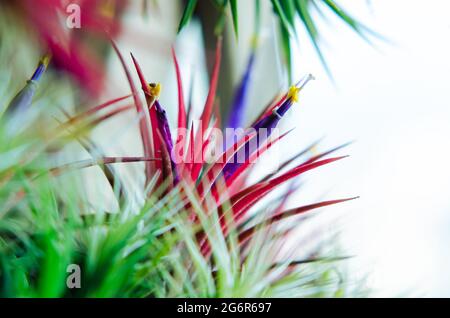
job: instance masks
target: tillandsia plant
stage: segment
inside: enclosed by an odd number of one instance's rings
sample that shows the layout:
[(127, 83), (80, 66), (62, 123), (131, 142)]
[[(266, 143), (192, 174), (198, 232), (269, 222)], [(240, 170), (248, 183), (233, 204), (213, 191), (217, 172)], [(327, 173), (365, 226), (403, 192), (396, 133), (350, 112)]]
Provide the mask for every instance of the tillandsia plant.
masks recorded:
[[(14, 97), (1, 119), (0, 130), (2, 162), (0, 170), (2, 208), (0, 214), (0, 296), (12, 297), (295, 297), (344, 295), (347, 287), (335, 270), (335, 262), (343, 258), (333, 254), (325, 255), (319, 247), (299, 258), (298, 250), (302, 245), (301, 239), (291, 233), (308, 221), (313, 210), (351, 200), (355, 198), (324, 201), (285, 210), (286, 198), (298, 189), (296, 184), (280, 197), (257, 207), (269, 194), (282, 185), (307, 172), (342, 159), (343, 157), (324, 158), (338, 148), (310, 157), (307, 148), (281, 164), (280, 170), (268, 171), (256, 184), (248, 184), (246, 178), (260, 156), (273, 145), (281, 141), (286, 134), (274, 136), (277, 124), (298, 100), (300, 91), (312, 77), (307, 76), (269, 104), (244, 135), (234, 138), (231, 147), (216, 147), (218, 154), (207, 162), (205, 154), (211, 145), (211, 128), (220, 128), (214, 108), (221, 56), (221, 43), (219, 39), (209, 91), (197, 129), (187, 120), (193, 116), (185, 108), (180, 68), (174, 51), (173, 56), (178, 86), (178, 131), (170, 129), (164, 108), (158, 98), (162, 88), (157, 84), (148, 84), (136, 58), (132, 57), (145, 99), (144, 103), (131, 77), (132, 72), (117, 46), (111, 42), (123, 65), (131, 90), (131, 95), (120, 97), (74, 115), (66, 114), (53, 124), (40, 125), (41, 121), (50, 122), (47, 110), (33, 108), (30, 87), (35, 90), (49, 62), (49, 57), (42, 58), (25, 88)], [(90, 138), (90, 131), (109, 119), (134, 109), (138, 117), (144, 156), (130, 157), (112, 157), (103, 155)], [(119, 206), (115, 211), (94, 210), (80, 185), (80, 170), (98, 165), (109, 182)], [(145, 162), (145, 187), (141, 190), (143, 201), (138, 207), (132, 204), (133, 190), (125, 188), (115, 165)], [(54, 156), (73, 143), (80, 145), (90, 154), (90, 159), (55, 166)], [(289, 240), (301, 240), (288, 248)], [(22, 124), (21, 130), (16, 127), (19, 118)], [(296, 162), (294, 168), (286, 169), (290, 164)], [(237, 159), (241, 152), (243, 161)]]
[[(54, 52), (41, 58), (26, 84), (17, 94), (10, 94), (0, 119), (0, 296), (7, 297), (321, 297), (344, 296), (355, 290), (337, 268), (337, 262), (347, 257), (327, 248), (323, 235), (309, 232), (299, 235), (297, 229), (305, 229), (320, 208), (345, 202), (356, 198), (333, 199), (287, 209), (286, 203), (301, 187), (297, 181), (302, 175), (345, 158), (328, 156), (344, 146), (313, 154), (315, 143), (290, 158), (284, 158), (277, 169), (264, 171), (253, 184), (248, 177), (254, 176), (260, 159), (278, 145), (289, 132), (279, 133), (278, 123), (290, 113), (298, 112), (296, 106), (302, 90), (313, 77), (308, 75), (274, 98), (251, 123), (245, 124), (243, 114), (248, 105), (246, 95), (251, 83), (249, 71), (245, 73), (235, 96), (230, 118), (222, 128), (216, 99), (221, 60), (222, 42), (218, 39), (213, 70), (205, 103), (199, 118), (195, 118), (191, 107), (186, 107), (181, 70), (174, 49), (171, 54), (176, 75), (178, 103), (175, 107), (166, 107), (158, 97), (165, 93), (158, 83), (149, 83), (135, 56), (124, 56), (110, 35), (110, 43), (122, 65), (131, 93), (75, 113), (63, 109), (41, 90), (49, 65), (61, 66)], [(105, 129), (108, 120), (132, 111), (138, 123), (143, 156), (109, 156), (92, 136), (93, 129)], [(94, 170), (101, 173), (106, 185), (99, 190), (113, 194), (110, 199), (117, 204), (112, 208), (100, 208), (93, 203), (87, 186), (94, 178), (88, 173)], [(123, 168), (131, 169), (140, 168), (135, 186), (131, 187), (124, 181)], [(170, 127), (165, 108), (177, 110), (177, 127)], [(88, 156), (77, 161), (71, 147), (81, 149)], [(244, 128), (242, 133), (226, 134), (227, 128)], [(47, 85), (57, 87), (59, 81), (49, 76)], [(139, 76), (140, 90), (133, 81), (133, 72)], [(89, 69), (89, 65), (81, 65), (80, 70)], [(13, 75), (9, 81), (20, 81)]]

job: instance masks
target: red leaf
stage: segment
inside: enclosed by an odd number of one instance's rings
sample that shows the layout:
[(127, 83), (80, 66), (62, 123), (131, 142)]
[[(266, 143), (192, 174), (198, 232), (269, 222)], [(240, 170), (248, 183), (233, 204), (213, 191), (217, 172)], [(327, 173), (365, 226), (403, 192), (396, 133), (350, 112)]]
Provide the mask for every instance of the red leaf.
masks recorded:
[[(155, 153), (153, 152), (152, 145), (150, 126), (148, 120), (149, 115), (147, 110), (143, 106), (142, 102), (139, 98), (138, 92), (132, 79), (132, 77), (123, 57), (114, 41), (111, 39), (112, 45), (121, 63), (124, 70), (132, 92), (135, 105), (137, 111), (139, 115), (144, 114), (141, 118), (139, 123), (144, 152), (145, 157), (155, 157)], [(146, 182), (150, 181), (152, 174), (152, 164), (148, 161), (145, 166)]]
[(279, 166), (278, 170), (267, 175), (258, 182), (263, 182), (268, 180), (274, 176), (279, 172), (281, 171), (290, 164), (313, 149), (314, 147), (318, 145), (319, 141), (316, 141), (307, 147)]
[(279, 141), (292, 131), (294, 129), (291, 129), (282, 135), (273, 140), (270, 140), (265, 143), (264, 147), (261, 147), (250, 156), (233, 174), (232, 176), (227, 179), (227, 186), (229, 186), (230, 187), (239, 176), (248, 169), (251, 164), (274, 144)]
[(300, 186), (301, 185), (295, 182), (297, 180), (292, 180), (291, 183), (289, 187), (283, 195), (278, 205), (275, 209), (274, 213), (276, 214), (284, 210), (285, 207), (288, 201), (293, 194), (299, 189)]
[(352, 142), (347, 142), (349, 143), (346, 143), (331, 149), (325, 152), (319, 154), (311, 158), (304, 162), (304, 164), (308, 164), (317, 161), (317, 160), (322, 158), (343, 148), (347, 147)]
[(113, 111), (110, 112), (99, 117), (88, 123), (88, 125), (95, 126), (116, 115), (125, 111), (129, 110), (133, 108), (133, 105), (125, 105), (113, 110)]
[(216, 51), (215, 56), (215, 63), (210, 83), (210, 87), (202, 115), (201, 116), (202, 126), (200, 130), (203, 133), (208, 128), (213, 108), (217, 87), (220, 68), (221, 62), (222, 38), (220, 36), (217, 41)]
[[(151, 103), (152, 103), (149, 98), (150, 94), (150, 90), (148, 84), (142, 71), (139, 64), (132, 53), (131, 55), (132, 59), (139, 77), (142, 89), (146, 97), (147, 105), (147, 111), (145, 114), (146, 118), (148, 116), (149, 120), (151, 124), (151, 129), (148, 133), (150, 137), (149, 140), (149, 146), (155, 158), (159, 158), (159, 153), (161, 150), (161, 142), (158, 137), (158, 126), (156, 110)], [(161, 162), (155, 162), (156, 169), (162, 169)]]
[(187, 125), (186, 120), (186, 113), (184, 100), (183, 89), (182, 80), (179, 66), (176, 55), (175, 51), (172, 47), (172, 54), (176, 72), (178, 91), (178, 129), (183, 128), (185, 129)]
[[(208, 94), (202, 114), (200, 118), (201, 124), (196, 134), (194, 142), (195, 145), (202, 145), (198, 151), (203, 151), (204, 133), (209, 126), (210, 121), (213, 109), (216, 93), (221, 62), (222, 37), (219, 37), (217, 41), (216, 51), (215, 56), (215, 62), (211, 79), (210, 86)], [(199, 170), (198, 167), (199, 166), (194, 164), (195, 169), (191, 169), (191, 174), (192, 180), (197, 180)], [(195, 153), (193, 158), (201, 158), (199, 153)]]
[[(253, 131), (251, 134), (245, 136), (239, 140), (232, 146), (227, 149), (218, 159), (216, 162), (207, 169), (204, 175), (209, 183), (205, 189), (209, 190), (212, 185), (216, 180), (219, 175), (222, 171), (224, 166), (233, 158), (234, 154), (240, 150), (242, 146), (246, 144), (249, 140), (256, 136), (256, 132)], [(197, 189), (202, 199), (204, 198), (204, 187), (202, 182)]]
[(310, 211), (316, 209), (345, 202), (359, 198), (360, 197), (353, 197), (349, 198), (336, 200), (325, 201), (308, 205), (303, 206), (286, 211), (277, 213), (273, 216), (266, 220), (242, 232), (239, 236), (239, 242), (242, 244), (249, 240), (253, 234), (256, 230), (262, 226), (269, 226), (276, 222), (278, 222), (286, 218), (293, 216), (302, 214)]
[(77, 122), (106, 108), (117, 103), (126, 99), (132, 96), (131, 94), (126, 96), (125, 96), (114, 99), (94, 107), (89, 109), (88, 110), (69, 118), (67, 121), (61, 124), (61, 128), (72, 125)]
[(131, 94), (125, 96), (113, 99), (109, 101), (94, 107), (90, 109), (85, 112), (78, 115), (75, 117), (84, 117), (89, 116), (101, 110), (110, 106), (126, 99), (127, 99), (133, 95)]
[(157, 160), (153, 158), (139, 157), (103, 157), (97, 160), (91, 160), (89, 159), (76, 162), (70, 163), (50, 169), (51, 173), (56, 176), (67, 170), (74, 169), (81, 169), (90, 167), (98, 165), (103, 165), (121, 163), (145, 162), (149, 161), (153, 161)]
[[(258, 183), (239, 192), (230, 199), (231, 207), (233, 210), (235, 220), (239, 225), (239, 221), (244, 217), (246, 212), (255, 204), (271, 191), (281, 184), (299, 175), (308, 171), (335, 161), (345, 158), (346, 156), (340, 157), (327, 159), (306, 165), (302, 164), (292, 169), (279, 177), (267, 182)], [(221, 222), (223, 234), (227, 234), (228, 230), (228, 225), (224, 223), (224, 216), (229, 210), (224, 211), (224, 207), (223, 203), (219, 208), (219, 221)]]
[(143, 90), (146, 95), (150, 94), (150, 89), (149, 91), (148, 83), (145, 78), (143, 74), (142, 70), (139, 64), (136, 59), (132, 53), (130, 53), (131, 56), (136, 70), (139, 77), (140, 82), (142, 90)]
[[(254, 191), (250, 191), (243, 197), (238, 200), (232, 197), (230, 201), (231, 201), (236, 220), (240, 220), (250, 208), (265, 196), (279, 185), (303, 173), (316, 168), (333, 162), (344, 158), (347, 156), (342, 156), (344, 157), (339, 157), (327, 159), (309, 164), (302, 164), (294, 168), (282, 175), (263, 184), (263, 186), (258, 186)], [(254, 186), (253, 187), (257, 186), (258, 184)]]

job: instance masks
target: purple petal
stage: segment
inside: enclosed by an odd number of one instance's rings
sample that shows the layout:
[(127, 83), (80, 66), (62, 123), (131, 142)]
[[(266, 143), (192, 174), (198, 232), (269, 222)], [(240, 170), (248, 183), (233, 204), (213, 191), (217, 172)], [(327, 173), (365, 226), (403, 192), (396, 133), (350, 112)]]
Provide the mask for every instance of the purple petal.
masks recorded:
[(174, 184), (178, 183), (179, 179), (177, 172), (175, 163), (172, 157), (172, 153), (173, 145), (171, 133), (166, 113), (167, 112), (163, 109), (158, 100), (156, 100), (154, 105), (157, 115), (158, 127), (160, 131), (163, 138), (163, 141), (168, 152), (170, 156), (171, 161), (171, 165), (174, 176)]
[(248, 63), (240, 84), (237, 90), (233, 100), (227, 125), (226, 127), (234, 128), (238, 128), (243, 126), (243, 121), (245, 114), (245, 109), (248, 103), (249, 87), (251, 83), (252, 73), (255, 58), (255, 54), (256, 53), (252, 52), (249, 58)]

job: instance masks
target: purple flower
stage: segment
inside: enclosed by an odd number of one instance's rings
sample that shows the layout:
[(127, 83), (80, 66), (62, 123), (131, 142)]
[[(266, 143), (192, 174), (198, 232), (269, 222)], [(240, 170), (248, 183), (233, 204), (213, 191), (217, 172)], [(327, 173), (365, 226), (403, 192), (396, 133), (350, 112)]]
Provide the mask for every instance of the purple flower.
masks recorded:
[(8, 106), (7, 111), (9, 114), (14, 113), (21, 112), (29, 108), (31, 105), (33, 97), (37, 88), (37, 84), (40, 79), (47, 68), (50, 61), (50, 55), (45, 55), (40, 61), (32, 77), (28, 80), (26, 84), (18, 93), (12, 100)]
[(252, 76), (253, 67), (255, 59), (255, 52), (252, 52), (249, 58), (248, 63), (241, 82), (235, 94), (231, 108), (227, 126), (225, 127), (234, 128), (238, 128), (243, 126), (243, 117), (244, 119), (246, 105), (248, 104), (248, 94)]
[[(223, 170), (224, 179), (226, 180), (231, 177), (242, 164), (249, 159), (252, 154), (263, 144), (277, 126), (279, 122), (292, 105), (294, 103), (298, 101), (298, 93), (308, 82), (314, 78), (310, 73), (302, 80), (298, 82), (295, 86), (291, 86), (287, 94), (286, 99), (280, 106), (272, 111), (272, 113), (264, 117), (255, 123), (252, 128), (257, 131), (257, 135), (252, 138), (258, 138), (256, 142), (248, 141), (234, 156), (230, 162), (226, 164)], [(243, 158), (245, 158), (244, 162), (239, 162), (239, 158)]]
[(154, 105), (156, 112), (157, 116), (158, 128), (161, 134), (163, 140), (162, 141), (168, 152), (170, 157), (172, 170), (175, 184), (178, 183), (179, 180), (176, 168), (176, 165), (172, 157), (172, 153), (173, 145), (172, 138), (166, 112), (160, 104), (158, 100), (155, 100)]

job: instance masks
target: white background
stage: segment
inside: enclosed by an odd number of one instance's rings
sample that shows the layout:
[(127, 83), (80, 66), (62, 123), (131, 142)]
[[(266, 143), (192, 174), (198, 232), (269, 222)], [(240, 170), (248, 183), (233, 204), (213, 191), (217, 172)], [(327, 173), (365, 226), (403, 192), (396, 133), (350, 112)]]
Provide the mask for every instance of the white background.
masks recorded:
[(322, 30), (327, 46), (324, 50), (336, 83), (335, 88), (330, 84), (320, 66), (312, 64), (304, 65), (303, 61), (315, 61), (313, 53), (303, 45), (296, 63), (299, 75), (310, 69), (319, 79), (305, 91), (300, 115), (291, 122), (300, 128), (295, 132), (300, 139), (325, 134), (329, 146), (352, 140), (356, 142), (344, 152), (352, 155), (347, 161), (323, 172), (317, 173), (311, 182), (318, 185), (334, 185), (327, 195), (347, 196), (356, 194), (362, 197), (344, 208), (352, 212), (346, 218), (344, 235), (347, 244), (356, 255), (355, 268), (371, 270), (369, 281), (377, 296), (450, 296), (450, 165), (450, 2), (443, 0), (422, 1), (382, 0), (371, 1), (368, 8), (366, 2), (354, 1), (341, 1), (345, 7), (362, 21), (388, 38), (392, 44), (374, 40), (376, 49), (359, 41), (351, 32), (338, 28), (338, 22), (323, 26)]

